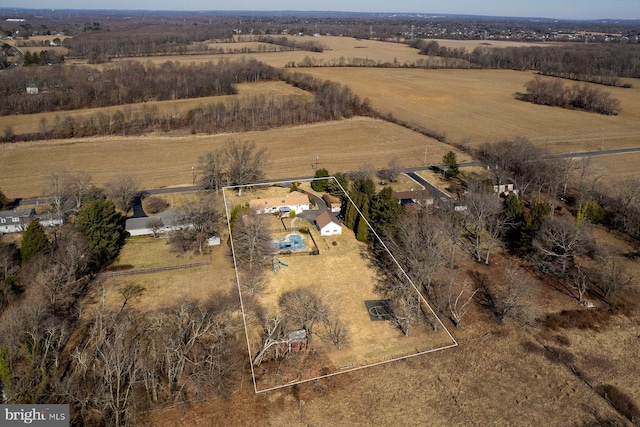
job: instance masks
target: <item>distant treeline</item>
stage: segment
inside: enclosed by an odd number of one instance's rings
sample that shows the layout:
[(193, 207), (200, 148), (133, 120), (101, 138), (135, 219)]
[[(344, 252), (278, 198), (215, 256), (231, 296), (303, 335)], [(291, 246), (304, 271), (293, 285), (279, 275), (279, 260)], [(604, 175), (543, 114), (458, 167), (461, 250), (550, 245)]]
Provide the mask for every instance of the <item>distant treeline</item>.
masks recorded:
[(585, 84), (576, 84), (571, 87), (565, 87), (560, 80), (544, 80), (538, 77), (526, 84), (527, 93), (523, 94), (518, 94), (519, 99), (543, 105), (582, 110), (607, 115), (617, 115), (620, 101), (612, 97), (609, 93)]
[(56, 139), (102, 135), (136, 135), (156, 131), (166, 132), (175, 131), (187, 131), (191, 133), (209, 133), (244, 132), (348, 118), (357, 115), (374, 115), (367, 100), (362, 100), (347, 87), (334, 82), (324, 81), (302, 74), (284, 72), (278, 77), (290, 84), (311, 92), (313, 96), (266, 97), (260, 96), (203, 105), (184, 112), (160, 113), (155, 106), (145, 107), (140, 111), (134, 111), (128, 106), (111, 114), (97, 113), (89, 117), (79, 115), (56, 119), (52, 124), (43, 118), (37, 131), (29, 134), (16, 135), (11, 131), (6, 129), (0, 142), (10, 142), (30, 140)]
[(159, 55), (179, 55), (189, 53), (189, 46), (196, 43), (214, 39), (232, 41), (232, 32), (230, 27), (208, 26), (200, 26), (184, 27), (161, 25), (151, 25), (138, 28), (126, 28), (115, 31), (105, 31), (85, 32), (72, 38), (65, 39), (64, 44), (70, 51), (68, 56), (86, 58), (92, 63), (99, 63), (108, 62), (111, 58), (120, 57), (129, 57)]
[(273, 44), (285, 47), (291, 50), (304, 50), (308, 51), (321, 53), (324, 49), (321, 43), (314, 41), (308, 41), (292, 39), (284, 37), (261, 36), (257, 38), (258, 42)]
[(456, 58), (468, 61), (471, 68), (496, 69), (535, 70), (543, 74), (583, 81), (615, 86), (624, 86), (621, 77), (634, 78), (640, 78), (640, 67), (638, 61), (640, 54), (640, 46), (628, 44), (565, 44), (561, 46), (542, 46), (494, 48), (489, 46), (475, 48), (470, 54), (465, 48), (449, 48), (441, 45), (436, 41), (429, 41), (419, 40), (412, 43), (413, 47), (420, 49), (420, 54), (450, 58)]
[[(235, 84), (246, 82), (280, 80), (279, 70), (252, 59), (240, 61), (182, 65), (176, 62), (167, 62), (160, 65), (135, 61), (126, 61), (111, 65), (101, 70), (88, 66), (60, 66), (16, 68), (0, 73), (0, 95), (5, 100), (0, 105), (0, 115), (22, 114), (112, 106), (143, 102), (181, 99), (210, 96), (228, 95), (237, 93)], [(29, 86), (36, 86), (39, 90), (39, 94), (28, 94), (25, 88)]]

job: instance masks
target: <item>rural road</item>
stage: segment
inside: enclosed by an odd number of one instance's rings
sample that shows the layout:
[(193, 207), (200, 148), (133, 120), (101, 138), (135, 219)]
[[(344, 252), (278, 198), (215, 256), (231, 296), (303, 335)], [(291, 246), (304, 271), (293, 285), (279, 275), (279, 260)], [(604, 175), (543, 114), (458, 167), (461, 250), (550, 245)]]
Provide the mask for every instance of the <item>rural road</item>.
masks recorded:
[[(640, 152), (640, 147), (627, 148), (604, 150), (586, 152), (568, 153), (548, 156), (548, 158), (579, 158), (630, 153), (635, 152)], [(145, 195), (174, 193), (198, 191), (204, 189), (202, 186), (181, 186), (179, 187), (170, 187), (140, 190), (140, 193)], [(415, 173), (416, 172), (427, 170), (432, 170), (439, 165), (428, 165), (402, 169), (401, 172), (407, 174), (413, 179), (428, 188), (429, 184)], [(18, 206), (41, 204), (50, 203), (47, 199), (22, 199), (18, 201)], [(312, 179), (314, 176), (306, 176), (302, 177), (275, 178), (256, 183), (258, 184), (263, 182), (294, 181)], [(459, 163), (459, 167), (472, 167), (481, 165), (480, 161), (472, 161)]]

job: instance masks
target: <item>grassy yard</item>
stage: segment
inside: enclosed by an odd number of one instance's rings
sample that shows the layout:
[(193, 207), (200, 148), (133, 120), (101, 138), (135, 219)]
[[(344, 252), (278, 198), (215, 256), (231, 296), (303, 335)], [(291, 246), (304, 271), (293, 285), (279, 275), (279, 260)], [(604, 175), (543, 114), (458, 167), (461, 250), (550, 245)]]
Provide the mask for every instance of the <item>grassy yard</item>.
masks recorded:
[[(427, 324), (414, 327), (406, 337), (389, 321), (371, 321), (365, 301), (378, 300), (379, 296), (374, 291), (377, 273), (368, 258), (366, 245), (356, 241), (354, 233), (343, 227), (343, 234), (338, 236), (322, 237), (313, 225), (298, 217), (295, 228), (308, 227), (321, 253), (315, 256), (280, 256), (280, 260), (289, 265), (280, 267), (278, 274), (267, 272), (268, 283), (265, 291), (256, 297), (267, 313), (275, 316), (278, 312), (278, 299), (285, 292), (296, 289), (311, 288), (335, 312), (337, 317), (347, 325), (349, 340), (348, 347), (338, 350), (329, 342), (313, 337), (313, 347), (330, 359), (334, 370), (344, 367), (365, 366), (380, 361), (453, 344), (451, 339), (442, 328), (435, 334)], [(279, 187), (269, 187), (250, 192), (240, 196), (232, 190), (225, 191), (229, 205), (242, 204), (252, 198), (285, 195), (289, 190)], [(269, 216), (272, 230), (281, 230), (272, 234), (274, 238), (285, 237), (290, 231), (283, 231), (281, 222), (273, 216)], [(260, 330), (249, 327), (248, 333), (254, 349), (260, 345)], [(299, 380), (316, 377), (316, 372), (305, 372)], [(267, 388), (267, 383), (258, 379), (258, 389)], [(312, 245), (310, 237), (303, 234), (307, 248)]]

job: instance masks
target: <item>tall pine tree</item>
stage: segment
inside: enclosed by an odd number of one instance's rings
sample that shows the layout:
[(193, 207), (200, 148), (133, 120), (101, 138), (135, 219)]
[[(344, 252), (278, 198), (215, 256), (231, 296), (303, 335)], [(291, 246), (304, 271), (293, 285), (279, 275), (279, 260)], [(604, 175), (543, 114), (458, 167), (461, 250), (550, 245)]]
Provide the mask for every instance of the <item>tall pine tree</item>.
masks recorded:
[(115, 206), (112, 201), (104, 199), (95, 199), (85, 204), (76, 219), (76, 223), (81, 231), (92, 244), (96, 252), (94, 259), (95, 267), (100, 267), (107, 264), (115, 259), (125, 241), (127, 234), (125, 227), (124, 217), (116, 211)]
[(46, 252), (49, 247), (49, 242), (44, 227), (36, 220), (32, 220), (27, 227), (24, 233), (20, 248), (21, 257), (23, 264), (27, 262), (38, 254)]

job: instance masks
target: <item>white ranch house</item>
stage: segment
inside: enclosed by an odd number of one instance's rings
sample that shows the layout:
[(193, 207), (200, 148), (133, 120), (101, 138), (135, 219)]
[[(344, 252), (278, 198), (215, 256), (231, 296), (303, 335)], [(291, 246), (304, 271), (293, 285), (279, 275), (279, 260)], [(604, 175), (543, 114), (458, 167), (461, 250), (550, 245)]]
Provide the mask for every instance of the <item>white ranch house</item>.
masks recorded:
[(170, 232), (181, 228), (178, 211), (174, 209), (170, 209), (152, 217), (145, 217), (131, 218), (127, 219), (125, 224), (126, 230), (132, 236), (142, 236), (154, 234), (154, 225), (156, 228), (156, 233), (159, 234)]
[(36, 220), (45, 227), (49, 227), (62, 224), (62, 220), (56, 219), (49, 215), (37, 215), (35, 209), (30, 209), (0, 211), (0, 234), (16, 233), (25, 231), (28, 225), (32, 220)]
[(297, 191), (293, 191), (282, 197), (277, 197), (261, 199), (254, 199), (250, 200), (250, 208), (255, 210), (259, 214), (278, 213), (282, 208), (286, 208), (299, 214), (306, 210), (310, 210), (310, 203), (309, 198), (307, 195)]
[(342, 235), (342, 227), (339, 222), (332, 217), (326, 210), (318, 216), (315, 221), (317, 227), (319, 231), (321, 236)]

